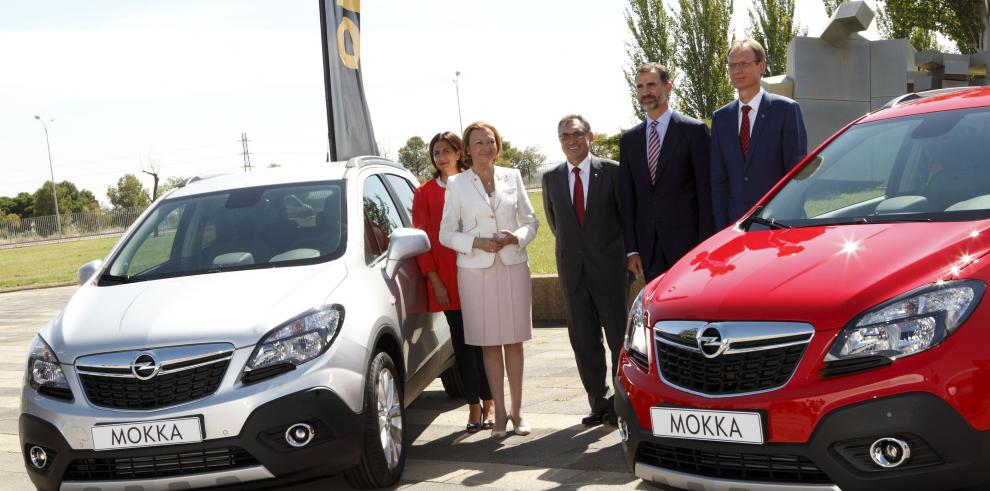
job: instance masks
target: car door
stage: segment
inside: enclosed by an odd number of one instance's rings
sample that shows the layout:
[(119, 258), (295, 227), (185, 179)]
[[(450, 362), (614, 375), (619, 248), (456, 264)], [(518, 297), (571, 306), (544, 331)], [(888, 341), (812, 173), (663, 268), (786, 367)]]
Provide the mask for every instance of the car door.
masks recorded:
[[(437, 348), (438, 342), (435, 335), (429, 327), (432, 316), (428, 309), (427, 294), (425, 281), (415, 260), (411, 258), (402, 262), (394, 278), (388, 278), (385, 272), (389, 236), (395, 228), (411, 226), (409, 218), (396, 194), (386, 183), (386, 174), (377, 173), (367, 176), (364, 182), (362, 199), (364, 215), (366, 254), (366, 261), (379, 272), (375, 277), (380, 278), (392, 298), (402, 338), (403, 366), (407, 381), (415, 376)], [(407, 392), (418, 392), (419, 388), (406, 386)]]

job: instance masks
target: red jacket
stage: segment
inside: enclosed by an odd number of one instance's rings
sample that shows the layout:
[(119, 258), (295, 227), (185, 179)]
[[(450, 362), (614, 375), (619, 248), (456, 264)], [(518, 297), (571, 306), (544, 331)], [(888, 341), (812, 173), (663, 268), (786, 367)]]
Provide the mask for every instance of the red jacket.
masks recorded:
[(431, 245), (431, 251), (416, 258), (423, 276), (432, 271), (436, 271), (447, 290), (450, 303), (446, 307), (438, 305), (431, 281), (427, 281), (429, 308), (431, 312), (437, 312), (445, 310), (460, 310), (460, 306), (457, 279), (456, 252), (440, 244), (439, 237), (439, 231), (445, 199), (445, 188), (440, 186), (435, 178), (421, 185), (415, 192), (412, 211), (414, 226), (426, 232)]

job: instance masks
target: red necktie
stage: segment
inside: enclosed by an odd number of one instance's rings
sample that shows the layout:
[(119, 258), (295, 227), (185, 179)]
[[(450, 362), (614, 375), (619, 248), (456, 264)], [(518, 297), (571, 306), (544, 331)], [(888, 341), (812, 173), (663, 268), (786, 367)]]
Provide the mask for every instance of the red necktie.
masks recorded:
[(580, 169), (577, 167), (573, 167), (572, 170), (575, 179), (574, 184), (572, 201), (577, 218), (580, 224), (583, 224), (585, 213), (584, 193), (583, 184), (580, 174)]
[(748, 158), (748, 148), (750, 141), (750, 121), (748, 115), (751, 109), (747, 104), (742, 107), (742, 119), (739, 136), (742, 153), (744, 159)]

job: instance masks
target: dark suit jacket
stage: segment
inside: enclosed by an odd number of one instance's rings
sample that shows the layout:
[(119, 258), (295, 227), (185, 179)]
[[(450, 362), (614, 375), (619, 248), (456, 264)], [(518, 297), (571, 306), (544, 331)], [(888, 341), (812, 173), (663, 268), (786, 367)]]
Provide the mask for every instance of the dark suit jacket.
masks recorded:
[[(656, 185), (651, 185), (647, 160), (645, 123), (641, 123), (623, 134), (620, 139), (620, 162), (624, 233), (627, 252), (639, 252), (645, 269), (649, 269), (656, 261), (663, 261), (661, 270), (665, 270), (696, 245), (713, 233), (710, 189), (709, 136), (707, 128), (703, 122), (673, 112), (661, 147)], [(653, 258), (654, 242), (659, 237), (663, 258)]]
[(619, 168), (616, 162), (592, 156), (589, 183), (584, 183), (588, 191), (584, 224), (580, 224), (574, 211), (568, 181), (571, 165), (565, 162), (545, 173), (542, 178), (544, 208), (549, 226), (556, 238), (556, 258), (559, 278), (566, 292), (571, 293), (578, 287), (582, 272), (589, 275), (592, 290), (601, 293), (612, 293), (625, 287), (626, 271), (626, 262), (621, 223), (619, 188)]
[(712, 195), (716, 229), (723, 228), (739, 219), (789, 171), (807, 154), (807, 136), (800, 107), (794, 100), (765, 91), (752, 130), (747, 159), (743, 159), (738, 129), (739, 100), (733, 101), (715, 112), (712, 119), (711, 160)]

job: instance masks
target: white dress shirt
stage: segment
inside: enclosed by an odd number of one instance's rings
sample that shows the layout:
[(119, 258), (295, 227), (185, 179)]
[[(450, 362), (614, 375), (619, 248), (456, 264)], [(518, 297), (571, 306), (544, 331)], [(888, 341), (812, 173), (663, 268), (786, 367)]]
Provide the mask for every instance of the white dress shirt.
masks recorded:
[(743, 112), (742, 110), (743, 106), (748, 106), (752, 109), (748, 112), (750, 136), (755, 125), (756, 119), (764, 93), (764, 89), (761, 87), (759, 91), (749, 102), (744, 104), (740, 99), (739, 104), (739, 109), (737, 119), (737, 135), (741, 130)]
[[(590, 179), (591, 156), (590, 152), (581, 163), (577, 165), (582, 182), (584, 198), (584, 204), (585, 210), (587, 210), (588, 202), (588, 195)], [(574, 202), (574, 193), (575, 177), (573, 172), (574, 166), (569, 161), (567, 166), (568, 174), (569, 192), (572, 199), (572, 205)]]

